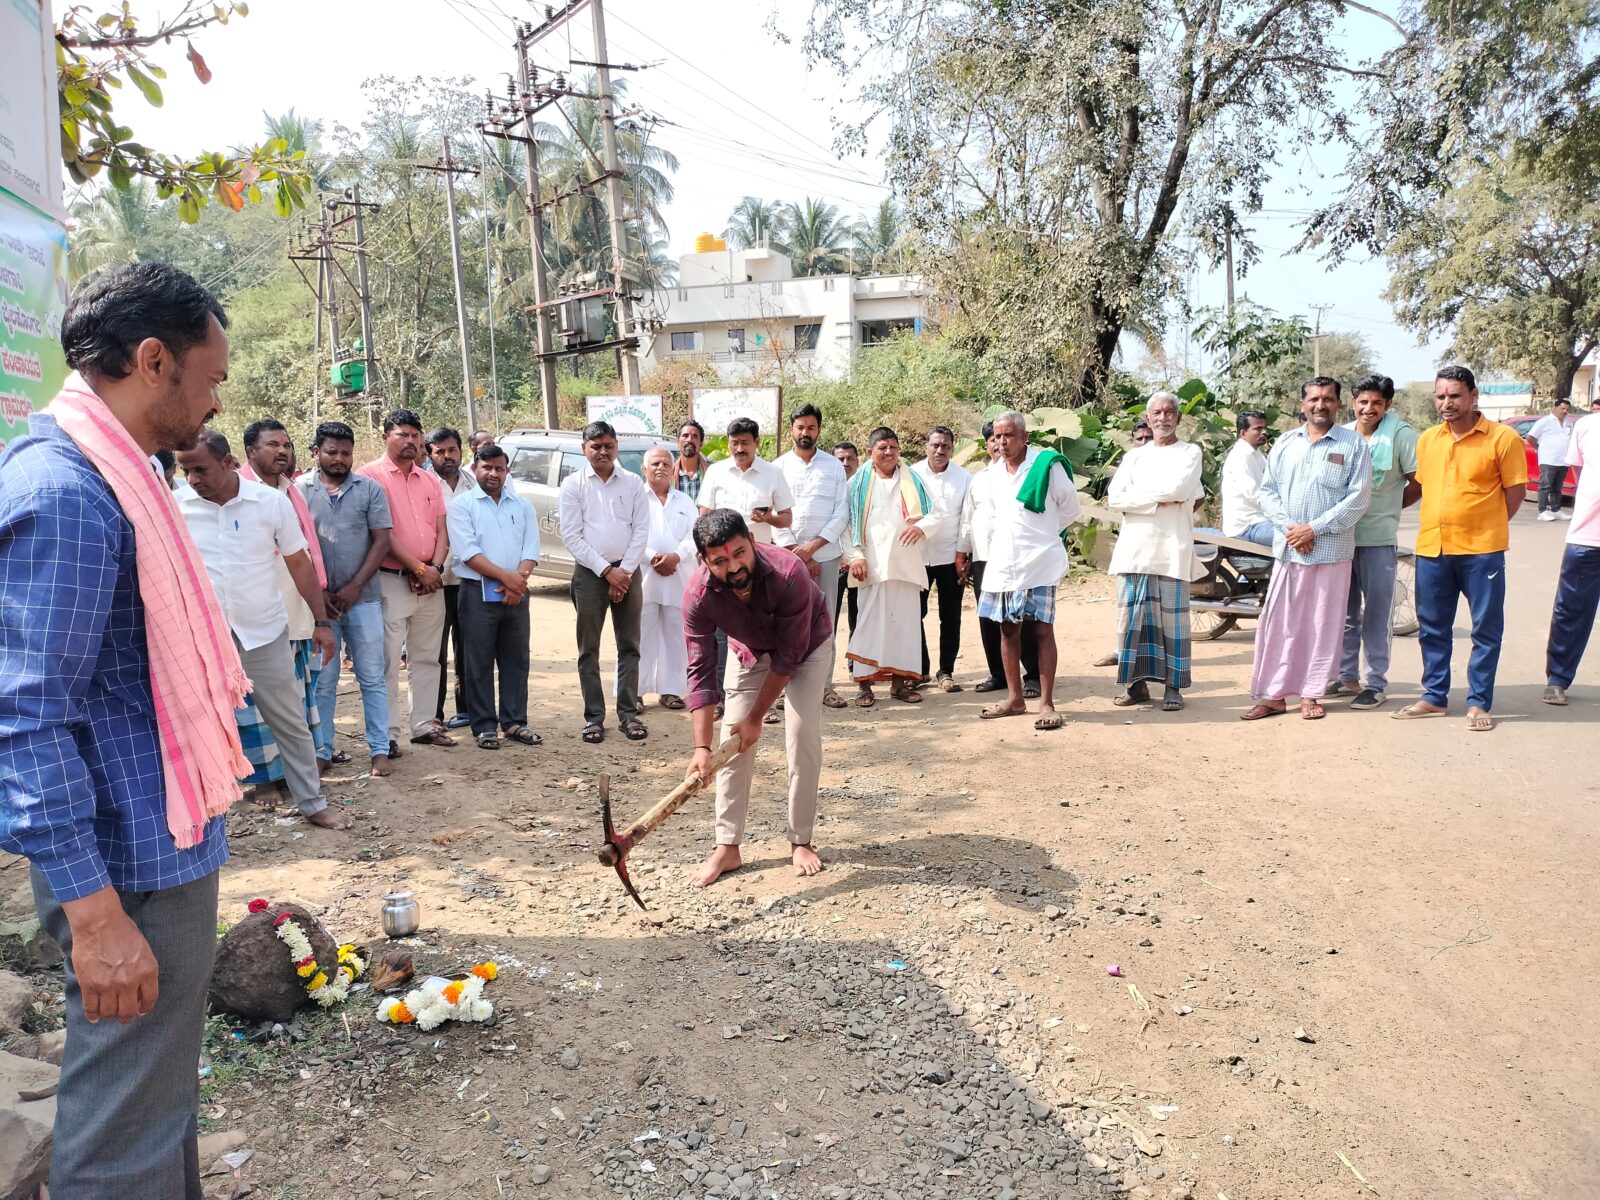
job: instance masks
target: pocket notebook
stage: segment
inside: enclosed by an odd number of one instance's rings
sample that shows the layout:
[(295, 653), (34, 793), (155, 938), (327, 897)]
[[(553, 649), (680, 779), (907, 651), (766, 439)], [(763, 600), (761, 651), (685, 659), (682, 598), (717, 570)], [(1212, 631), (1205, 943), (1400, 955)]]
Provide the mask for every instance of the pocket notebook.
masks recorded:
[(504, 585), (496, 581), (485, 579), (482, 582), (483, 599), (487, 602), (502, 602), (504, 597)]

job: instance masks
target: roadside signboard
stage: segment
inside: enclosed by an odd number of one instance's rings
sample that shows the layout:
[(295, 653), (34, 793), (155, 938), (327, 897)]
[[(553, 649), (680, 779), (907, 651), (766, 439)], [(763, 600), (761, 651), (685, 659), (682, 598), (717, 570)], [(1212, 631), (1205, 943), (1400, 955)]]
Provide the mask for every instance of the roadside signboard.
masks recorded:
[(662, 397), (658, 395), (635, 395), (631, 396), (586, 396), (587, 418), (588, 422), (603, 421), (609, 423), (619, 433), (640, 433), (662, 436)]

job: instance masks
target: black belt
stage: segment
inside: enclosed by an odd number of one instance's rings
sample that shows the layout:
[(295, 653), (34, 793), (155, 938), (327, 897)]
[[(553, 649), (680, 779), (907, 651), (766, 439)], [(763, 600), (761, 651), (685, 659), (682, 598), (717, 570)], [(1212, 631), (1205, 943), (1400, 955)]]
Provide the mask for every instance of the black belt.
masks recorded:
[(379, 571), (383, 573), (401, 576), (408, 576), (412, 573), (403, 569), (390, 568), (380, 566)]

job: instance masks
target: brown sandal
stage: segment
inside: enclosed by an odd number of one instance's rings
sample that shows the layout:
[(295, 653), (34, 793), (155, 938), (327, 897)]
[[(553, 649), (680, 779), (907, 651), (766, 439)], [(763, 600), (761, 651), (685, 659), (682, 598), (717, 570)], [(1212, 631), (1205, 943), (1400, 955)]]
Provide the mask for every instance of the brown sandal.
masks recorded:
[(1258, 703), (1241, 716), (1241, 720), (1254, 721), (1277, 715), (1286, 715), (1287, 707), (1279, 708), (1263, 703)]

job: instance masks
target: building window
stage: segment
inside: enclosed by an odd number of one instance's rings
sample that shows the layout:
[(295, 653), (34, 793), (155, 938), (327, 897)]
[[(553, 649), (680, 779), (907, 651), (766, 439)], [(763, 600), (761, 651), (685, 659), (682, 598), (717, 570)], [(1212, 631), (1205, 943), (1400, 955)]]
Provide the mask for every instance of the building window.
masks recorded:
[(804, 352), (816, 350), (821, 330), (821, 323), (811, 323), (809, 324), (796, 324), (794, 332), (794, 344), (797, 351)]
[(835, 291), (835, 279), (832, 277), (825, 277), (823, 281), (823, 291)]
[(670, 347), (672, 352), (691, 352), (695, 350), (695, 332), (673, 332), (670, 336), (671, 340)]
[(730, 348), (734, 353), (742, 354), (746, 352), (746, 345), (745, 330), (741, 328), (730, 328), (727, 333)]

